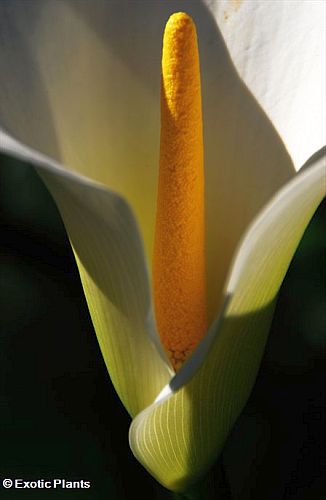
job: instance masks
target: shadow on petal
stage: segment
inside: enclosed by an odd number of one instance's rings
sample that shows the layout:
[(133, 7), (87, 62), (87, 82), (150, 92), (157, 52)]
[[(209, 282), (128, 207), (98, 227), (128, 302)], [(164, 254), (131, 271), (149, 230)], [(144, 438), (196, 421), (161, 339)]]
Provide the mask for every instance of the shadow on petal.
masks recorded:
[[(159, 142), (159, 97), (162, 36), (165, 23), (171, 13), (185, 8), (184, 2), (108, 2), (100, 0), (90, 3), (66, 0), (62, 2), (2, 3), (6, 28), (0, 45), (2, 81), (1, 123), (14, 137), (90, 177), (103, 182), (128, 200), (139, 222), (145, 244), (147, 259), (151, 260), (154, 230)], [(293, 174), (292, 163), (274, 127), (237, 74), (215, 20), (203, 2), (187, 2), (187, 10), (197, 25), (201, 64), (203, 101), (206, 184), (207, 271), (210, 321), (221, 303), (222, 290), (232, 255), (246, 227), (262, 206)], [(27, 100), (26, 87), (30, 89)]]
[(205, 472), (221, 450), (226, 438), (247, 400), (256, 377), (266, 341), (279, 289), (298, 244), (310, 220), (325, 194), (324, 176), (325, 172), (325, 158), (321, 157), (307, 170), (297, 176), (284, 187), (263, 210), (248, 230), (234, 261), (227, 288), (230, 298), (221, 321), (217, 322), (215, 336), (204, 362), (192, 379), (177, 391), (156, 402), (135, 418), (130, 429), (130, 443), (135, 455), (154, 477), (170, 489), (185, 489)]
[(149, 284), (141, 239), (132, 213), (127, 204), (121, 197), (98, 186), (84, 185), (71, 179), (59, 178), (52, 172), (46, 172), (38, 167), (38, 172), (48, 187), (57, 204), (67, 230), (77, 263), (87, 302), (102, 353), (113, 383), (122, 401), (131, 415), (135, 415), (154, 400), (158, 393), (171, 377), (171, 371), (164, 357), (155, 344), (151, 327), (151, 310)]
[(222, 448), (235, 421), (246, 402), (255, 379), (267, 337), (268, 329), (273, 315), (275, 300), (261, 310), (239, 316), (224, 318), (221, 334), (217, 338), (204, 364), (190, 383), (171, 396), (145, 410), (133, 420), (130, 430), (130, 441), (131, 447), (137, 458), (158, 481), (171, 490), (184, 491), (204, 475), (213, 463)]
[(38, 23), (41, 11), (38, 7), (37, 2), (8, 2), (4, 0), (0, 6), (1, 39), (0, 44), (0, 72), (2, 76), (0, 86), (0, 125), (11, 135), (31, 147), (59, 161), (63, 161), (57, 134), (45, 81), (35, 53), (31, 44), (33, 37), (34, 28)]
[[(79, 14), (102, 41), (146, 89), (147, 93), (153, 97), (151, 102), (155, 110), (155, 119), (151, 124), (156, 127), (155, 152), (151, 159), (151, 166), (146, 171), (146, 185), (143, 177), (139, 175), (139, 165), (145, 163), (134, 150), (131, 166), (116, 164), (116, 183), (112, 187), (126, 196), (135, 212), (144, 236), (147, 255), (151, 259), (154, 229), (154, 213), (156, 193), (158, 153), (160, 65), (163, 29), (168, 18), (173, 12), (186, 10), (194, 19), (197, 29), (201, 64), (205, 153), (207, 270), (208, 281), (209, 315), (212, 321), (221, 302), (222, 290), (234, 251), (247, 226), (262, 207), (272, 196), (294, 173), (293, 164), (276, 130), (260, 106), (237, 74), (220, 31), (212, 14), (202, 2), (183, 2), (179, 1), (163, 2), (112, 2), (96, 10), (88, 2), (64, 1)], [(137, 119), (148, 122), (149, 110), (145, 109)], [(128, 112), (130, 117), (134, 115), (135, 106), (139, 103), (132, 102)]]

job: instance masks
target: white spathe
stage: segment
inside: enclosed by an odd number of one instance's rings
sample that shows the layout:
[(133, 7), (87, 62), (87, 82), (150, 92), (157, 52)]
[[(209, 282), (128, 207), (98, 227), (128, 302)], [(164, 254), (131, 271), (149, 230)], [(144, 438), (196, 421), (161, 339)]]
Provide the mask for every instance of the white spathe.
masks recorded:
[[(79, 2), (72, 0), (1, 0), (0, 5), (0, 71), (0, 151), (32, 162), (48, 187), (60, 210), (75, 254), (85, 294), (105, 362), (121, 400), (134, 418), (129, 437), (134, 454), (163, 485), (180, 491), (203, 474), (222, 447), (226, 436), (250, 393), (260, 362), (278, 290), (301, 235), (325, 192), (325, 165), (320, 158), (305, 172), (295, 175), (295, 170), (322, 145), (324, 132), (323, 43), (323, 2), (271, 1), (172, 2), (157, 1), (113, 2), (98, 0)], [(194, 19), (198, 29), (203, 92), (205, 155), (208, 295), (211, 325), (207, 347), (171, 381), (172, 371), (157, 344), (148, 273), (154, 229), (159, 133), (159, 97), (161, 40), (165, 23), (171, 12), (186, 10)], [(151, 404), (166, 386), (162, 400)], [(232, 266), (235, 250), (246, 233)], [(250, 222), (255, 224), (245, 233)]]
[(326, 132), (325, 112), (326, 108), (326, 73), (325, 56), (326, 36), (325, 32), (326, 4), (323, 0), (285, 0), (281, 1), (267, 0), (229, 0), (211, 1), (207, 0), (207, 5), (216, 19), (225, 40), (233, 62), (244, 81), (274, 124), (289, 152), (297, 171), (317, 149), (318, 150), (325, 144)]

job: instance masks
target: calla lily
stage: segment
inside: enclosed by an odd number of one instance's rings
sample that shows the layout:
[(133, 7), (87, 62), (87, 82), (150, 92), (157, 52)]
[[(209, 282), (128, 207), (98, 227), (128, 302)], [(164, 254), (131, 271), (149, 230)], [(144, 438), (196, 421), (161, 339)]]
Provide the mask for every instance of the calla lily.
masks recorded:
[[(85, 2), (46, 0), (2, 0), (0, 7), (1, 38), (0, 43), (0, 97), (1, 151), (33, 164), (57, 203), (72, 245), (91, 316), (106, 365), (119, 396), (133, 419), (130, 429), (130, 445), (135, 456), (160, 483), (175, 491), (185, 490), (209, 469), (246, 401), (256, 377), (280, 285), (305, 228), (325, 193), (325, 158), (319, 152), (325, 139), (323, 68), (323, 2), (284, 1), (154, 2)], [(159, 96), (161, 43), (164, 26), (170, 14), (181, 9), (192, 15), (197, 27), (202, 72), (207, 221), (206, 225), (209, 328), (202, 343), (175, 376), (157, 337), (151, 299), (151, 284), (148, 271), (153, 244), (159, 135)], [(294, 174), (302, 164), (309, 165), (302, 172)]]

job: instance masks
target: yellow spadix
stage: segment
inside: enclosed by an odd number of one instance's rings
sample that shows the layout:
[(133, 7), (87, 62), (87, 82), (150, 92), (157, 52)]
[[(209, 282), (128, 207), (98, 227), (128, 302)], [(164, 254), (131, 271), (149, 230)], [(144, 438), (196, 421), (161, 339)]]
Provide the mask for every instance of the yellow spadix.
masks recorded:
[(200, 70), (195, 24), (186, 13), (178, 13), (171, 16), (166, 26), (163, 41), (161, 103), (161, 132), (160, 155), (156, 224), (153, 263), (153, 288), (157, 326), (164, 346), (175, 369), (178, 369), (200, 340), (207, 329), (206, 308), (204, 194), (203, 140), (202, 121)]

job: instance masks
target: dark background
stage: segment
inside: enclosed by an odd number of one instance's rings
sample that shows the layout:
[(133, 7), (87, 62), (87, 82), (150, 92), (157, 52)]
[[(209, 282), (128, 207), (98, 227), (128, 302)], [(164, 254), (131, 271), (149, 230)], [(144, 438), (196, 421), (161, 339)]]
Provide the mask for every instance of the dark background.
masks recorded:
[[(91, 490), (5, 490), (0, 487), (0, 499), (15, 498), (33, 499), (62, 498), (99, 500), (132, 499), (140, 494), (144, 498), (170, 498), (169, 494), (154, 481), (134, 459), (128, 445), (129, 418), (114, 391), (102, 359), (87, 309), (74, 259), (58, 212), (48, 193), (32, 168), (2, 155), (0, 162), (1, 259), (0, 315), (0, 478), (48, 479), (89, 480), (93, 484)], [(257, 381), (249, 401), (227, 442), (222, 459), (233, 500), (326, 500), (326, 456), (325, 439), (326, 417), (326, 385), (325, 254), (326, 206), (325, 201), (317, 211), (299, 247), (282, 287), (268, 343)]]

